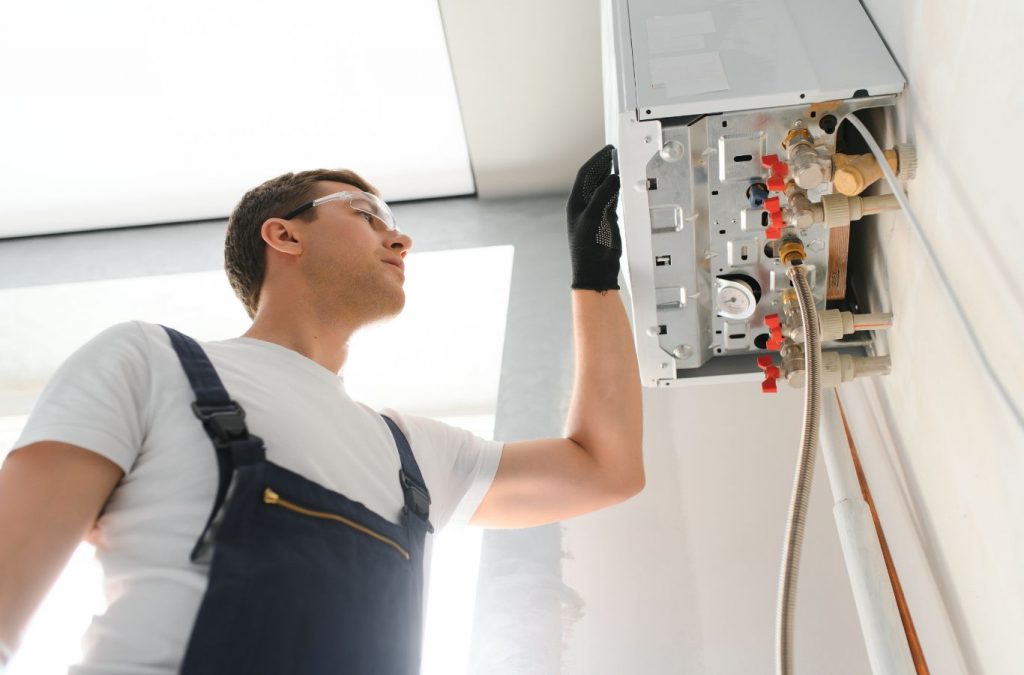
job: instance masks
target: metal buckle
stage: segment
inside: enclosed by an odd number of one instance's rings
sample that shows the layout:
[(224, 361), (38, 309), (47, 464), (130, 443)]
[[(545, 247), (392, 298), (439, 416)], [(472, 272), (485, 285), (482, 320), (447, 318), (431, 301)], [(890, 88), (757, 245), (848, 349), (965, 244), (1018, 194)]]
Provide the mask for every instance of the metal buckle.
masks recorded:
[(244, 422), (245, 412), (243, 408), (232, 399), (227, 406), (199, 406), (198, 402), (193, 402), (191, 406), (194, 413), (202, 422), (205, 428), (216, 437), (216, 441), (223, 444), (227, 443), (234, 439), (244, 438), (248, 436), (248, 431)]
[(429, 508), (431, 501), (428, 493), (413, 482), (404, 471), (404, 469), (400, 469), (400, 481), (403, 488), (405, 499), (407, 505), (411, 504), (411, 509), (418, 515), (425, 520), (429, 520)]

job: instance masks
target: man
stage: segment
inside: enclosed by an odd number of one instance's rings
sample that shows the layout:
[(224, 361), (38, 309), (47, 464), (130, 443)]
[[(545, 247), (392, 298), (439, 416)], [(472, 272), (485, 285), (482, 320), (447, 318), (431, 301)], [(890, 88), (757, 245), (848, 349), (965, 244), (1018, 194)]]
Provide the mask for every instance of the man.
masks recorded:
[(136, 321), (112, 326), (70, 356), (49, 382), (0, 474), (0, 637), (8, 655), (35, 608), (83, 536), (95, 544), (105, 577), (108, 611), (94, 620), (83, 641), (85, 657), (72, 673), (305, 673), (412, 674), (419, 670), (424, 565), (429, 533), (453, 519), (484, 527), (521, 528), (556, 522), (620, 502), (643, 489), (641, 396), (636, 355), (617, 283), (621, 245), (615, 213), (619, 184), (608, 145), (581, 167), (567, 204), (577, 373), (565, 438), (498, 443), (423, 417), (375, 411), (347, 397), (341, 376), (349, 338), (359, 327), (399, 313), (404, 306), (404, 259), (412, 245), (372, 186), (350, 171), (317, 171), (281, 175), (246, 193), (229, 220), (225, 248), (225, 271), (254, 323), (242, 337), (201, 344), (170, 328)]

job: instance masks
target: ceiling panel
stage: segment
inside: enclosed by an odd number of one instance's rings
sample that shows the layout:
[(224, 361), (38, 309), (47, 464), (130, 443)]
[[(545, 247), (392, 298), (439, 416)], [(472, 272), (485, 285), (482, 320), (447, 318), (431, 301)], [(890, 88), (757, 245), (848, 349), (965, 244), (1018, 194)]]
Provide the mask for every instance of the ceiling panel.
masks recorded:
[(280, 173), (323, 167), (352, 167), (381, 189), (386, 199), (399, 200), (473, 193), (474, 185), (437, 3), (408, 0), (373, 2), (302, 0), (290, 3), (232, 0), (162, 3), (115, 0), (82, 3), (62, 0), (16, 4), (0, 25), (0, 77), (0, 96), (3, 100), (0, 165), (0, 237), (225, 217), (246, 190)]

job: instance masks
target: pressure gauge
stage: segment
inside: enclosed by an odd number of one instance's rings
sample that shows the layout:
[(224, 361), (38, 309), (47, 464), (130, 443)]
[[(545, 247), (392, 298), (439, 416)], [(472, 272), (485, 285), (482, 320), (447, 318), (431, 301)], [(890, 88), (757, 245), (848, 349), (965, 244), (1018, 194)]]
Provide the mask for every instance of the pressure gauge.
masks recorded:
[(716, 278), (716, 286), (717, 290), (716, 303), (719, 315), (726, 319), (743, 320), (753, 315), (756, 307), (757, 299), (750, 285), (740, 280)]

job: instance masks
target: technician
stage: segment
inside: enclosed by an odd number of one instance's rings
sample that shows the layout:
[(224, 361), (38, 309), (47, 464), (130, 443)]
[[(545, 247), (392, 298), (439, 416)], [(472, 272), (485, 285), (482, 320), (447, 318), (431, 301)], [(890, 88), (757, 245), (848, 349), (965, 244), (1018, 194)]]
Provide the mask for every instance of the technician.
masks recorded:
[(0, 657), (9, 660), (30, 617), (83, 537), (96, 546), (109, 609), (93, 620), (82, 641), (84, 658), (70, 670), (74, 675), (275, 673), (413, 675), (419, 672), (425, 573), (430, 551), (428, 534), (454, 521), (495, 528), (522, 528), (557, 522), (620, 502), (643, 489), (641, 396), (636, 353), (617, 283), (621, 245), (616, 214), (619, 184), (608, 145), (587, 161), (578, 173), (567, 204), (577, 374), (564, 438), (498, 443), (434, 420), (385, 409), (381, 413), (348, 397), (340, 374), (351, 335), (361, 327), (396, 315), (404, 308), (404, 259), (412, 245), (373, 186), (351, 171), (317, 170), (279, 176), (247, 192), (228, 219), (224, 264), (231, 284), (254, 323), (242, 337), (203, 342), (164, 326), (134, 320), (108, 328), (69, 356), (48, 383), (0, 472)]

